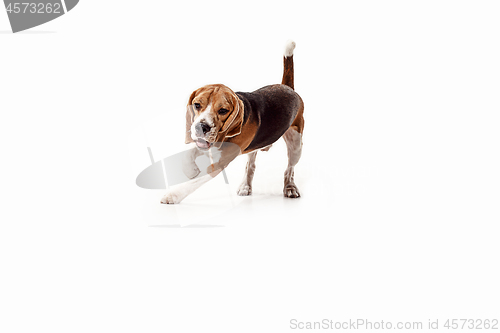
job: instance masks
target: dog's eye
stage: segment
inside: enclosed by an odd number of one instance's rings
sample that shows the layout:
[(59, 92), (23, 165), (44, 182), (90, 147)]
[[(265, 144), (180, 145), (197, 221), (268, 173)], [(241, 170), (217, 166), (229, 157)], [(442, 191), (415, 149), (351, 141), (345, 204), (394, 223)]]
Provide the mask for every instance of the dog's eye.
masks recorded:
[(194, 103), (194, 106), (196, 110), (199, 110), (201, 107), (200, 103)]
[(217, 112), (221, 115), (224, 115), (228, 113), (229, 111), (229, 110), (222, 108)]

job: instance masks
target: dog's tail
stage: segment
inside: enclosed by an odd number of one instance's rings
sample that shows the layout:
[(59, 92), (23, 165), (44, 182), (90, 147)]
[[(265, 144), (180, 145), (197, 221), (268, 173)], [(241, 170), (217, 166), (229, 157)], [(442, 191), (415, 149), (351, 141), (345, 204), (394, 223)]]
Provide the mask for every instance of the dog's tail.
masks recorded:
[(294, 89), (294, 73), (293, 54), (296, 44), (294, 41), (290, 40), (286, 43), (284, 54), (284, 69), (282, 83), (284, 85), (286, 85), (293, 89)]

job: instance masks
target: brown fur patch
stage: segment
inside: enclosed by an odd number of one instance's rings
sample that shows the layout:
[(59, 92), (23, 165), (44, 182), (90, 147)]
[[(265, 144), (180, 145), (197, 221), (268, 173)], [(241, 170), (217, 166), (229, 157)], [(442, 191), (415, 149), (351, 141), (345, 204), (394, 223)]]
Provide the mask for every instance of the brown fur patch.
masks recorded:
[(282, 84), (286, 85), (293, 89), (294, 89), (294, 68), (293, 55), (289, 57), (283, 57), (284, 61), (284, 69), (282, 81)]

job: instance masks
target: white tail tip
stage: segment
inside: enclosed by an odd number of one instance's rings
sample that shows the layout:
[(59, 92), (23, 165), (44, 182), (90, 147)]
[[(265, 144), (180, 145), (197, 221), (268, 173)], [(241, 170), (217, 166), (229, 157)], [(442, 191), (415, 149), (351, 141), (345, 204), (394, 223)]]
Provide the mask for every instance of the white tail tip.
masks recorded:
[(286, 44), (284, 53), (284, 57), (289, 57), (293, 55), (293, 52), (296, 46), (296, 43), (292, 40), (288, 40)]

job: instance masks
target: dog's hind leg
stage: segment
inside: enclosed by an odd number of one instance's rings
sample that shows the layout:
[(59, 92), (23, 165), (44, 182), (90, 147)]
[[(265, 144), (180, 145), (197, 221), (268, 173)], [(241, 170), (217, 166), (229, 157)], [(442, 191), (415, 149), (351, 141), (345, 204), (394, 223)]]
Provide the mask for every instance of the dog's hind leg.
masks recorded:
[(257, 152), (258, 151), (254, 151), (250, 153), (248, 153), (248, 161), (246, 166), (245, 173), (242, 184), (240, 186), (237, 192), (238, 195), (243, 196), (247, 196), (251, 194), (252, 192), (252, 182), (255, 171), (255, 163)]
[(286, 170), (284, 174), (284, 186), (283, 193), (285, 197), (292, 198), (297, 198), (301, 196), (298, 189), (294, 182), (294, 167), (298, 162), (301, 156), (302, 148), (302, 134), (298, 131), (298, 127), (292, 126), (287, 130), (283, 136), (287, 146), (288, 160), (288, 165)]

